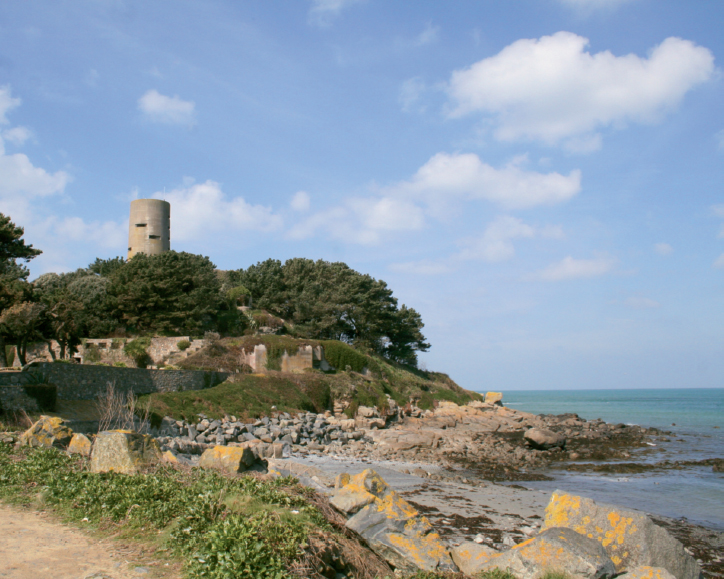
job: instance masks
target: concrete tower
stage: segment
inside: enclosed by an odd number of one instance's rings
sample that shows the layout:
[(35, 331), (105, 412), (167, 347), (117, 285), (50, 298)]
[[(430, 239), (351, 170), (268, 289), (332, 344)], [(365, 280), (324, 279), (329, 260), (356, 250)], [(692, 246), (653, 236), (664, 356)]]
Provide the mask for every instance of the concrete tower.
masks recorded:
[(165, 201), (153, 199), (138, 199), (131, 202), (129, 228), (128, 259), (132, 258), (136, 253), (144, 253), (148, 255), (156, 255), (170, 250), (170, 204)]

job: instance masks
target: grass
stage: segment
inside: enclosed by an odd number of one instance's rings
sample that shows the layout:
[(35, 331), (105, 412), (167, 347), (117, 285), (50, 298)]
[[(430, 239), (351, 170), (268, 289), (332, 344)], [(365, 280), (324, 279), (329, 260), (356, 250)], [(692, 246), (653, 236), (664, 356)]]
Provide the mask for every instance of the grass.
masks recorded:
[(139, 397), (139, 406), (145, 409), (147, 406), (152, 413), (159, 416), (169, 416), (179, 419), (195, 419), (198, 413), (203, 413), (212, 418), (221, 418), (225, 415), (233, 415), (243, 418), (255, 418), (272, 413), (272, 407), (276, 407), (277, 411), (293, 413), (303, 411), (323, 412), (331, 406), (331, 395), (329, 386), (320, 375), (240, 375), (234, 376), (234, 381), (228, 381), (212, 388), (196, 391), (156, 393)]
[[(179, 366), (188, 369), (220, 370), (236, 374), (232, 381), (204, 391), (157, 394), (145, 398), (150, 402), (152, 411), (162, 416), (168, 415), (178, 419), (202, 413), (215, 417), (231, 414), (253, 418), (269, 414), (274, 406), (280, 411), (322, 411), (331, 409), (333, 400), (347, 400), (349, 413), (353, 413), (359, 406), (375, 406), (384, 413), (388, 408), (388, 396), (402, 407), (412, 400), (423, 409), (433, 408), (438, 401), (447, 400), (462, 405), (472, 400), (483, 400), (479, 394), (465, 390), (456, 384), (446, 374), (423, 371), (413, 367), (397, 364), (378, 356), (363, 353), (342, 342), (309, 340), (275, 335), (271, 336), (246, 336), (221, 340), (180, 362)], [(325, 374), (316, 369), (299, 375), (279, 373), (281, 357), (285, 351), (293, 355), (301, 346), (324, 346), (326, 360), (338, 371)], [(267, 375), (249, 375), (250, 368), (241, 363), (241, 352), (251, 353), (259, 343), (267, 347)], [(365, 368), (369, 371), (367, 375), (361, 375)]]
[(279, 579), (292, 576), (289, 569), (304, 556), (312, 536), (332, 532), (326, 517), (307, 499), (308, 492), (290, 478), (263, 480), (251, 476), (229, 477), (198, 469), (184, 471), (166, 467), (131, 476), (114, 473), (88, 473), (86, 460), (51, 449), (14, 449), (7, 445), (0, 445), (0, 498), (16, 504), (33, 505), (41, 501), (68, 521), (77, 522), (87, 519), (91, 527), (106, 525), (132, 530), (141, 539), (153, 542), (184, 561), (185, 575), (190, 578), (258, 577)]

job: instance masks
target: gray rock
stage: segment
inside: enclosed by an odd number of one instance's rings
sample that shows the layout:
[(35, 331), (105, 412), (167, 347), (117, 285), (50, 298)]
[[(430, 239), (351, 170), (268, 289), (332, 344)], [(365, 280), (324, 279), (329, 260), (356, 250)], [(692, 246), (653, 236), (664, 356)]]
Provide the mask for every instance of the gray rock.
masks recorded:
[(557, 527), (548, 529), (532, 539), (518, 545), (507, 551), (490, 557), (488, 561), (479, 567), (478, 572), (496, 569), (507, 569), (518, 579), (537, 579), (548, 569), (554, 569), (565, 573), (570, 576), (588, 579), (607, 579), (616, 575), (615, 566), (600, 543), (568, 528)]
[(602, 544), (614, 564), (618, 573), (625, 572), (640, 566), (659, 567), (665, 569), (678, 579), (699, 579), (701, 570), (694, 558), (687, 554), (682, 544), (644, 514), (636, 511), (626, 510), (612, 505), (598, 504), (590, 499), (568, 494), (562, 491), (555, 491), (546, 509), (544, 528), (559, 527), (565, 526), (592, 537)]
[(566, 440), (565, 436), (546, 429), (532, 428), (525, 432), (524, 437), (530, 446), (536, 449), (542, 450), (546, 450), (557, 447), (561, 448), (565, 447)]

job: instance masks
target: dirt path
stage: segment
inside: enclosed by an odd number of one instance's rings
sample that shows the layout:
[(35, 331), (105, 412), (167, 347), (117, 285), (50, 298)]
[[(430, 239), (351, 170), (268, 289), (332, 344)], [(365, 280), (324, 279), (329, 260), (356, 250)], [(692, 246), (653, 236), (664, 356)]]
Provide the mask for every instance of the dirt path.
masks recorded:
[(47, 577), (55, 579), (145, 579), (158, 578), (177, 579), (177, 570), (159, 568), (144, 561), (132, 550), (110, 540), (96, 540), (82, 532), (53, 521), (41, 513), (0, 505), (0, 579), (37, 579)]

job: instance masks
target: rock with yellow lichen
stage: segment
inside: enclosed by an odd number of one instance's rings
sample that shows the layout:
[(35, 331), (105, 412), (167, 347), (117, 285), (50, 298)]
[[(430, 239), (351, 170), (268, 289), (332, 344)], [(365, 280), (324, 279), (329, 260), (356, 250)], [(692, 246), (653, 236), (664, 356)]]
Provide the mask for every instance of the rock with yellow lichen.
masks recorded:
[(240, 473), (245, 471), (254, 464), (256, 458), (250, 448), (240, 447), (215, 446), (203, 452), (199, 462), (199, 467), (218, 470), (229, 474)]
[(454, 562), (462, 573), (472, 576), (477, 575), (492, 558), (500, 553), (496, 550), (487, 546), (473, 542), (466, 542), (454, 547), (451, 551), (451, 555)]
[(487, 392), (485, 396), (485, 403), (490, 404), (502, 405), (503, 394), (499, 392)]
[(659, 567), (643, 566), (639, 566), (616, 578), (617, 579), (677, 579), (665, 569)]
[(575, 579), (606, 579), (615, 576), (615, 566), (602, 546), (596, 541), (567, 528), (551, 528), (544, 531), (537, 536), (515, 546), (508, 551), (491, 556), (487, 562), (477, 568), (477, 572), (495, 569), (508, 570), (518, 579), (538, 579), (551, 570), (563, 573)]
[(414, 572), (419, 570), (434, 571), (452, 571), (456, 569), (446, 546), (426, 518), (422, 516), (396, 492), (373, 470), (367, 469), (356, 475), (341, 474), (337, 479), (331, 503), (346, 514), (355, 513), (346, 523), (347, 527), (362, 537), (372, 549), (394, 567), (405, 572)]
[(135, 474), (144, 468), (158, 463), (161, 459), (161, 453), (157, 443), (151, 436), (126, 430), (102, 431), (97, 436), (92, 448), (90, 466), (92, 472), (107, 472), (112, 471), (127, 474)]
[(662, 528), (658, 526), (646, 515), (636, 511), (626, 510), (611, 505), (599, 504), (590, 499), (569, 494), (562, 491), (555, 491), (546, 509), (544, 529), (554, 527), (566, 527), (597, 541), (603, 546), (616, 567), (618, 573), (626, 572), (641, 566), (659, 567), (665, 569), (677, 579), (698, 579), (701, 572), (699, 565), (685, 550), (683, 545)]
[(67, 449), (68, 453), (75, 454), (79, 454), (86, 457), (90, 457), (92, 446), (91, 440), (83, 434), (79, 433), (74, 433)]
[(35, 423), (26, 431), (20, 436), (20, 444), (24, 446), (39, 447), (53, 447), (65, 449), (70, 442), (73, 436), (73, 431), (67, 426), (62, 418), (42, 415), (39, 420)]

